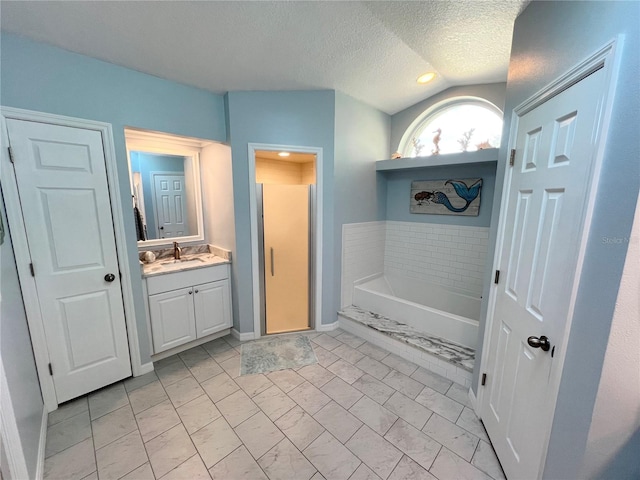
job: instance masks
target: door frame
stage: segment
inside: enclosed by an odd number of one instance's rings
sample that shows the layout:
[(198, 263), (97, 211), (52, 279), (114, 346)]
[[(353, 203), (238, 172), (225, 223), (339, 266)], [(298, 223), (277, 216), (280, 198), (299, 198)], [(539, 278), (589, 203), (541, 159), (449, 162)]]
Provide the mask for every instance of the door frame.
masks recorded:
[[(0, 124), (2, 131), (1, 137), (3, 145), (9, 146), (6, 119), (12, 119), (36, 122), (101, 132), (112, 217), (119, 269), (121, 273), (121, 285), (130, 359), (133, 375), (137, 376), (149, 371), (148, 366), (143, 367), (140, 360), (140, 352), (132, 285), (132, 279), (124, 223), (124, 213), (118, 177), (112, 126), (107, 123), (52, 114), (0, 106)], [(29, 270), (30, 257), (27, 245), (26, 229), (20, 209), (7, 209), (7, 217), (10, 227), (17, 267), (38, 376), (45, 406), (48, 412), (56, 410), (58, 405), (53, 378), (48, 372), (49, 354), (35, 281)], [(1, 164), (0, 173), (3, 180), (1, 186), (6, 201), (19, 206), (19, 200), (16, 177), (10, 161), (8, 149), (3, 147), (0, 158)]]
[[(561, 344), (556, 345), (555, 357), (551, 369), (549, 382), (550, 394), (545, 416), (541, 421), (545, 422), (546, 433), (539, 463), (538, 478), (543, 474), (548, 450), (550, 436), (571, 327), (580, 280), (597, 192), (599, 176), (603, 161), (618, 75), (624, 37), (620, 35), (609, 42), (514, 108), (512, 112), (507, 151), (511, 151), (515, 146), (520, 118), (545, 102), (574, 85), (592, 73), (601, 69), (606, 72), (599, 110), (599, 128), (595, 133), (596, 143), (590, 180), (589, 195), (585, 208), (579, 243), (578, 257), (571, 295), (568, 315)], [(494, 255), (491, 272), (500, 270), (500, 261), (504, 240), (507, 216), (506, 208), (508, 201), (513, 171), (505, 161), (504, 166), (505, 171)], [(480, 365), (480, 372), (487, 371), (492, 335), (497, 323), (494, 318), (498, 288), (492, 283), (490, 289)], [(477, 393), (476, 413), (481, 416), (481, 407), (486, 400), (486, 389), (478, 384)]]
[(313, 251), (315, 255), (314, 262), (314, 294), (310, 301), (314, 306), (314, 325), (309, 325), (314, 330), (321, 324), (322, 314), (322, 246), (323, 224), (323, 149), (319, 147), (312, 147), (272, 144), (249, 143), (248, 148), (250, 226), (253, 303), (254, 327), (253, 338), (258, 339), (262, 337), (261, 330), (260, 299), (260, 278), (258, 228), (256, 190), (256, 151), (286, 151), (300, 153), (311, 153), (316, 155), (315, 167), (316, 179), (316, 198), (314, 214), (315, 220)]

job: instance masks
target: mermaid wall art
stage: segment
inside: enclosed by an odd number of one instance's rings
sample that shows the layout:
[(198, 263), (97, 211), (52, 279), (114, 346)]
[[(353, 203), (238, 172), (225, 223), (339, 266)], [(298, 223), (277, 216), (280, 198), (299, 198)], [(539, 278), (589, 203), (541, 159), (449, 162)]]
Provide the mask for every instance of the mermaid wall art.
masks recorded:
[(429, 214), (479, 216), (480, 194), (482, 186), (482, 178), (475, 178), (471, 179), (452, 179), (429, 181), (412, 181), (411, 188), (410, 212), (418, 214)]

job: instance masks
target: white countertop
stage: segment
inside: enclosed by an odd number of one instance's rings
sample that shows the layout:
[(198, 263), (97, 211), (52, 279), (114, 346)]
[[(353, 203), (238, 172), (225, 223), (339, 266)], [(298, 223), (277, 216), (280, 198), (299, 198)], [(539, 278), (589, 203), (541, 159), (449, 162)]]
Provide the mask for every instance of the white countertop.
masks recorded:
[(212, 253), (198, 253), (200, 254), (184, 255), (179, 261), (172, 258), (156, 260), (154, 263), (144, 263), (141, 265), (142, 269), (142, 276), (147, 277), (172, 273), (195, 269), (205, 268), (217, 265), (231, 263), (229, 260)]

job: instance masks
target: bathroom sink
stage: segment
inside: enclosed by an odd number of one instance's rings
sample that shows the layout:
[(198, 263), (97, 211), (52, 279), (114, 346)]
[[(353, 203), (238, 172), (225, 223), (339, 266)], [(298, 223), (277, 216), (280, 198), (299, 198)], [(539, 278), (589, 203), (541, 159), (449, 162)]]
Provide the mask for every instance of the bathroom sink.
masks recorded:
[(207, 261), (203, 258), (195, 257), (196, 258), (182, 259), (171, 259), (160, 262), (160, 263), (164, 269), (179, 269), (194, 266), (201, 265)]
[(187, 265), (197, 263), (201, 263), (205, 262), (205, 260), (201, 258), (197, 257), (193, 258), (181, 259), (173, 259), (162, 261), (159, 263), (166, 264), (174, 264)]

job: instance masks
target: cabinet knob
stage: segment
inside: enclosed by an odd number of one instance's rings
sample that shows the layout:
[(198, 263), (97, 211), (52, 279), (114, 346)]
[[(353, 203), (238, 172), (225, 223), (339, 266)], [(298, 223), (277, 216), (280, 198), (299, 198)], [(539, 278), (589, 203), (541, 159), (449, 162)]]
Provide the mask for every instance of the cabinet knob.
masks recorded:
[(195, 293), (197, 294), (199, 292), (196, 288)]
[(191, 290), (187, 293), (189, 293), (190, 296), (193, 292)]

